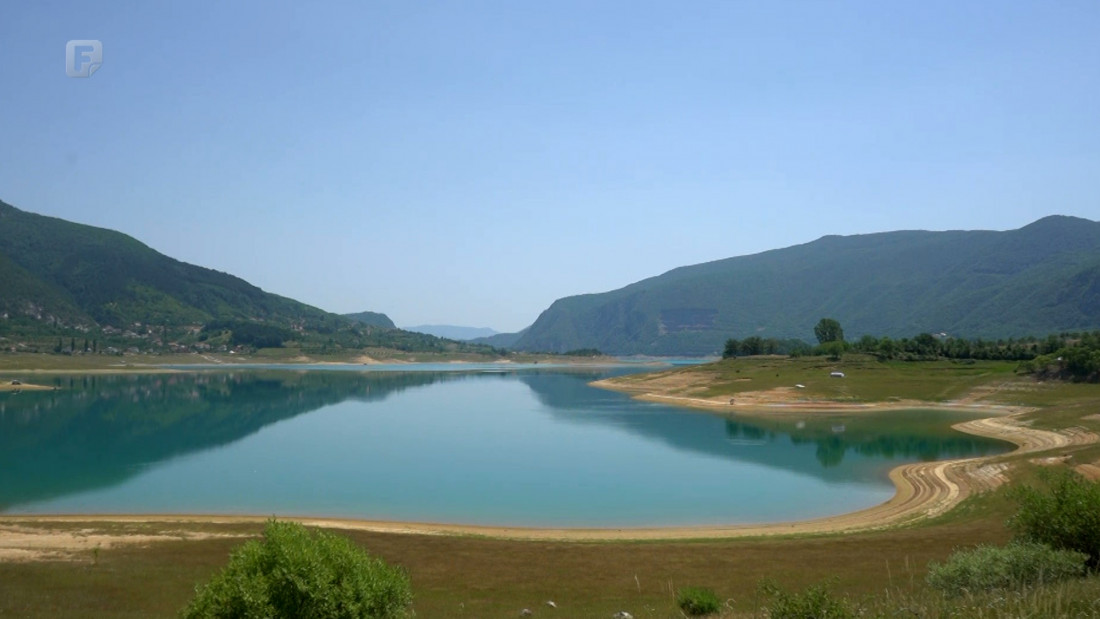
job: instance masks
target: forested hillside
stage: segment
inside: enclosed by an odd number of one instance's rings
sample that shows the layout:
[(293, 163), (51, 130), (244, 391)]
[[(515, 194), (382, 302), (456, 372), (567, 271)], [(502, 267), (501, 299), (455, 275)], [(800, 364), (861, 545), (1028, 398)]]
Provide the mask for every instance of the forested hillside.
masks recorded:
[(868, 334), (902, 337), (922, 332), (945, 333), (967, 337), (1006, 337), (1100, 328), (1100, 222), (1054, 215), (1012, 231), (904, 231), (851, 236), (828, 236), (803, 245), (679, 268), (607, 293), (567, 297), (552, 304), (513, 346), (519, 350), (561, 351), (590, 346), (614, 354), (708, 354), (720, 351), (726, 338), (760, 337), (813, 339), (812, 328), (823, 315), (838, 319), (852, 337)]
[(348, 318), (263, 290), (233, 275), (175, 260), (122, 233), (27, 212), (0, 201), (0, 349), (74, 353), (101, 352), (106, 348), (150, 350), (221, 350), (239, 347), (279, 347), (290, 341), (311, 352), (377, 347), (426, 352), (491, 352), (491, 346), (476, 346), (396, 329), (386, 315), (367, 311)]

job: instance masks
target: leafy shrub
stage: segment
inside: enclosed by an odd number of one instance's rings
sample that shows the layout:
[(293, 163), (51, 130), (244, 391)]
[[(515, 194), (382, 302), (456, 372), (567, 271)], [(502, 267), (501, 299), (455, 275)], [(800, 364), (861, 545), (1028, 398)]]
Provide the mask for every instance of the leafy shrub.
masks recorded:
[(245, 619), (307, 617), (319, 619), (336, 618), (403, 618), (411, 601), (411, 590), (408, 578), (404, 572), (368, 555), (345, 538), (323, 532), (311, 532), (299, 524), (271, 521), (266, 526), (262, 541), (250, 541), (234, 552), (227, 567), (202, 588), (181, 615), (187, 619), (232, 617)]
[(855, 613), (846, 600), (835, 597), (830, 593), (827, 584), (818, 584), (810, 586), (802, 593), (789, 593), (780, 589), (772, 583), (766, 581), (761, 588), (764, 594), (774, 598), (768, 608), (768, 618), (773, 619), (850, 619), (855, 617)]
[(1029, 486), (1022, 486), (1014, 491), (1014, 496), (1019, 504), (1018, 512), (1009, 520), (1009, 525), (1014, 531), (1018, 539), (1046, 544), (1053, 548), (1079, 551), (1088, 555), (1088, 565), (1092, 568), (1100, 568), (1100, 484), (1092, 483), (1071, 470), (1066, 470), (1060, 473), (1043, 473), (1049, 487), (1045, 492)]
[(955, 552), (942, 564), (930, 564), (927, 580), (931, 586), (949, 595), (956, 595), (1001, 589), (1020, 588), (1054, 582), (1083, 575), (1085, 570), (1086, 554), (1068, 550), (1055, 550), (1046, 545), (1032, 542), (1015, 542), (1003, 547), (983, 545), (973, 549)]
[(716, 594), (710, 589), (698, 587), (686, 587), (678, 591), (677, 598), (677, 604), (684, 613), (691, 616), (699, 616), (717, 613), (721, 607), (721, 602)]

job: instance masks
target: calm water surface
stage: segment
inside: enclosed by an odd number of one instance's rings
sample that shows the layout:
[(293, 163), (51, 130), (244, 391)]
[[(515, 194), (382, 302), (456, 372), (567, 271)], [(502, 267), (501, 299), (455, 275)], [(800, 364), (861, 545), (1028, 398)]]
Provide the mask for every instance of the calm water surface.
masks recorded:
[(230, 513), (331, 516), (376, 519), (522, 526), (624, 526), (746, 523), (800, 519), (848, 512), (885, 501), (894, 493), (886, 471), (905, 462), (1005, 452), (1009, 445), (950, 431), (949, 424), (964, 417), (935, 411), (912, 411), (841, 419), (761, 421), (731, 419), (635, 401), (624, 395), (587, 386), (590, 381), (625, 370), (511, 369), (426, 366), (403, 371), (277, 371), (258, 369), (162, 375), (77, 376), (49, 378), (60, 390), (0, 395), (0, 513)]

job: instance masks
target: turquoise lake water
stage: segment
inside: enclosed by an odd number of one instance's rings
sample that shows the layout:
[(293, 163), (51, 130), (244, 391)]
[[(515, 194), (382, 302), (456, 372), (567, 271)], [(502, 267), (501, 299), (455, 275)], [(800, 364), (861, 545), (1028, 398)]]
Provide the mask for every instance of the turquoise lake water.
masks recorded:
[(999, 453), (1010, 445), (943, 429), (958, 415), (932, 411), (910, 411), (845, 420), (789, 419), (767, 422), (728, 418), (635, 401), (622, 394), (589, 387), (588, 382), (629, 369), (590, 370), (443, 365), (373, 369), (354, 366), (324, 370), (221, 369), (177, 374), (49, 377), (34, 381), (58, 386), (58, 391), (0, 394), (0, 512), (11, 514), (70, 513), (169, 513), (299, 515), (514, 526), (658, 526), (745, 523), (792, 520), (844, 513), (883, 502), (894, 493), (886, 472), (904, 462)]

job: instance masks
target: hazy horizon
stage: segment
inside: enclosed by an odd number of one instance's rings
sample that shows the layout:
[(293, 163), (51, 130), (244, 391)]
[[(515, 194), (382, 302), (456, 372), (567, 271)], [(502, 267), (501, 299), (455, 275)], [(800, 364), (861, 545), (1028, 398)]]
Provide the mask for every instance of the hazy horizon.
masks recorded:
[[(503, 333), (522, 329), (559, 297), (612, 290), (677, 267), (806, 243), (819, 237), (900, 230), (1015, 229), (1054, 213), (1097, 220), (1100, 128), (1097, 120), (1100, 5), (1091, 2), (1005, 3), (996, 9), (943, 2), (906, 6), (859, 2), (825, 4), (671, 3), (437, 4), (304, 5), (289, 3), (156, 5), (64, 3), (0, 8), (0, 32), (9, 56), (0, 71), (7, 84), (0, 121), (0, 198), (20, 209), (121, 231), (176, 259), (237, 275), (266, 290), (338, 313), (377, 311), (404, 325), (484, 325)], [(65, 75), (66, 41), (101, 40), (104, 64), (88, 79)]]

